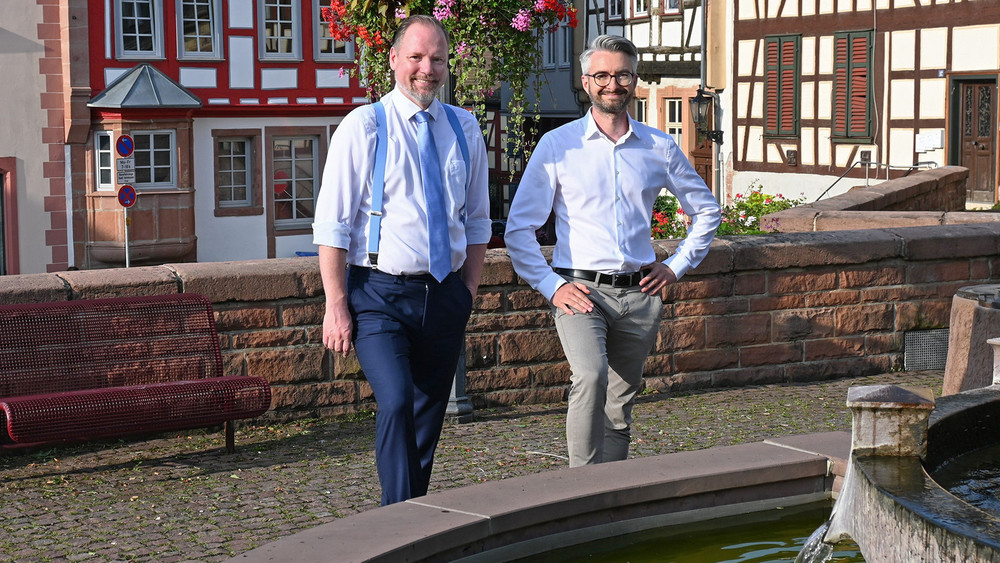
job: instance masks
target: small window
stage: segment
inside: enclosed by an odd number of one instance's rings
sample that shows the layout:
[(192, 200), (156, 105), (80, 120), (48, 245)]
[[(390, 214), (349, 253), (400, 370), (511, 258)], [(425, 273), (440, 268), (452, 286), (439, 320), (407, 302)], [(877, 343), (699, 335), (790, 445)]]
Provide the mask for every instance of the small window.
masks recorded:
[(261, 215), (264, 211), (262, 201), (263, 189), (261, 183), (261, 133), (259, 129), (224, 129), (212, 131), (215, 151), (215, 216), (238, 216)]
[(105, 131), (98, 131), (94, 133), (95, 151), (95, 186), (98, 191), (110, 191), (115, 189), (114, 162), (112, 147), (112, 133)]
[(648, 0), (633, 0), (633, 16), (648, 16)]
[(300, 0), (259, 0), (260, 12), (260, 59), (275, 60), (301, 60), (301, 15)]
[(272, 137), (271, 180), (273, 195), (274, 226), (276, 230), (309, 228), (314, 217), (316, 192), (316, 186), (320, 177), (318, 147), (318, 138), (311, 136), (296, 136), (292, 137)]
[(679, 98), (669, 98), (664, 100), (664, 131), (671, 136), (678, 146), (682, 146), (681, 142), (683, 130), (682, 128), (683, 122), (683, 101)]
[(158, 59), (163, 58), (163, 23), (162, 0), (115, 0), (116, 14), (115, 22), (116, 34), (116, 45), (119, 59)]
[(663, 14), (679, 14), (680, 10), (679, 1), (677, 0), (663, 0)]
[(648, 115), (648, 100), (645, 98), (641, 98), (637, 97), (635, 100), (635, 120), (641, 123), (647, 123)]
[(178, 31), (180, 35), (178, 41), (178, 56), (182, 59), (218, 59), (222, 57), (220, 30), (220, 0), (177, 0)]
[(318, 61), (354, 61), (354, 42), (337, 40), (331, 36), (328, 23), (322, 19), (321, 11), (322, 7), (329, 7), (330, 0), (312, 0), (314, 17), (317, 24), (317, 31), (314, 35), (314, 58)]
[(607, 20), (619, 20), (623, 19), (623, 0), (607, 0)]
[(175, 180), (176, 156), (175, 131), (165, 131), (133, 132), (136, 188), (176, 188)]

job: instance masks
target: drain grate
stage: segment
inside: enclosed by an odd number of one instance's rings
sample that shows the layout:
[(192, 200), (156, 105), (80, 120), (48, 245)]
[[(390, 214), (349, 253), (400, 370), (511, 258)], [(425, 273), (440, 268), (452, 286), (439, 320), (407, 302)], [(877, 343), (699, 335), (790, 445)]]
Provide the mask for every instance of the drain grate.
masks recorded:
[(949, 336), (949, 328), (931, 330), (911, 331), (904, 333), (904, 370), (943, 370), (946, 366)]

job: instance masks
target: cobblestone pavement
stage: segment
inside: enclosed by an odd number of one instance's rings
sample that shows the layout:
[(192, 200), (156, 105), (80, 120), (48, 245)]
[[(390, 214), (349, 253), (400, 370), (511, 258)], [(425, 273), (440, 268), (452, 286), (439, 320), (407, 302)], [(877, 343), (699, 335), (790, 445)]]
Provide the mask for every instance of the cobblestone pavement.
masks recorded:
[[(370, 413), (349, 418), (244, 428), (237, 433), (237, 453), (226, 454), (220, 433), (193, 432), (164, 438), (108, 442), (0, 455), (0, 561), (145, 561), (161, 563), (188, 561), (217, 562), (298, 531), (379, 506), (380, 494), (374, 467), (374, 417)], [(632, 457), (638, 457), (764, 440), (769, 437), (850, 429), (850, 415), (844, 404), (849, 385), (892, 384), (926, 386), (940, 394), (943, 373), (923, 370), (807, 384), (726, 389), (684, 394), (645, 394), (635, 408)], [(565, 403), (476, 411), (474, 423), (446, 425), (439, 447), (431, 491), (559, 469), (566, 467), (564, 431)]]

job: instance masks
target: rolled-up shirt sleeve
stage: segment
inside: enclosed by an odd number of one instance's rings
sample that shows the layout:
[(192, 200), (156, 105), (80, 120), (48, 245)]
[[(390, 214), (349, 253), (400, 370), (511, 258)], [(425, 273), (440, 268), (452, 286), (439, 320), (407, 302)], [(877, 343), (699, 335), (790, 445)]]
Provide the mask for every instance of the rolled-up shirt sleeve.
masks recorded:
[(337, 127), (331, 138), (320, 189), (313, 226), (313, 244), (345, 249), (350, 249), (352, 230), (360, 223), (367, 224), (368, 200), (365, 196), (370, 190), (373, 154), (375, 149), (376, 131), (373, 111), (368, 105), (350, 112)]
[(680, 149), (671, 143), (668, 153), (668, 189), (677, 199), (682, 208), (692, 221), (686, 236), (673, 254), (664, 262), (679, 279), (702, 261), (707, 254), (712, 240), (721, 221), (721, 209), (715, 197)]
[(485, 142), (478, 122), (472, 114), (463, 110), (455, 110), (462, 115), (461, 123), (468, 143), (470, 162), (470, 176), (466, 204), (466, 222), (465, 226), (467, 245), (487, 244), (492, 236), (492, 221), (490, 217), (490, 209), (488, 179), (488, 166)]

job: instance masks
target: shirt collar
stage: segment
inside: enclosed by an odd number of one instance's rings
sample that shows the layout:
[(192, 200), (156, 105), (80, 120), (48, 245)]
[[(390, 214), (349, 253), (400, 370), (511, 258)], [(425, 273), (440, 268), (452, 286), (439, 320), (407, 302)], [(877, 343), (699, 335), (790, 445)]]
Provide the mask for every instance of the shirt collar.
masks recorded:
[[(606, 138), (597, 126), (591, 109), (586, 112), (585, 118), (585, 139), (594, 139), (599, 137)], [(628, 121), (628, 129), (619, 141), (619, 143), (624, 142), (631, 136), (639, 138), (639, 134), (634, 126), (634, 121), (629, 114), (627, 115)]]

